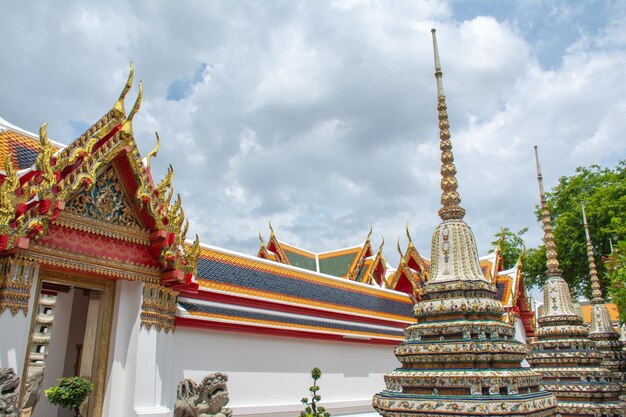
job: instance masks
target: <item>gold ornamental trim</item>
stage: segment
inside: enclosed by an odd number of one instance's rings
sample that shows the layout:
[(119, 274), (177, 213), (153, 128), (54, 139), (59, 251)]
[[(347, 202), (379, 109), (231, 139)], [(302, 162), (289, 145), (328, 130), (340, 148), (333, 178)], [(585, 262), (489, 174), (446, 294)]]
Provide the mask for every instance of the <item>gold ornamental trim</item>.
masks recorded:
[(53, 221), (53, 224), (80, 231), (94, 234), (127, 242), (146, 246), (150, 246), (149, 232), (144, 230), (132, 230), (125, 227), (106, 223), (63, 211), (59, 214), (58, 218)]
[(28, 306), (30, 298), (30, 293), (36, 265), (21, 258), (3, 258), (0, 262), (0, 314), (8, 309), (14, 317), (21, 310), (26, 317), (28, 310)]
[(103, 258), (80, 254), (62, 249), (45, 247), (40, 245), (34, 244), (29, 247), (28, 250), (22, 252), (22, 257), (25, 259), (58, 268), (66, 268), (72, 270), (90, 273), (102, 276), (127, 280), (136, 280), (155, 283), (160, 281), (162, 271), (158, 268), (154, 267), (149, 267), (123, 262), (108, 258)]
[(146, 328), (149, 332), (154, 327), (159, 332), (163, 330), (167, 333), (175, 330), (175, 316), (177, 308), (177, 298), (180, 292), (159, 284), (145, 283), (143, 289), (143, 297), (140, 316), (141, 322), (141, 326)]

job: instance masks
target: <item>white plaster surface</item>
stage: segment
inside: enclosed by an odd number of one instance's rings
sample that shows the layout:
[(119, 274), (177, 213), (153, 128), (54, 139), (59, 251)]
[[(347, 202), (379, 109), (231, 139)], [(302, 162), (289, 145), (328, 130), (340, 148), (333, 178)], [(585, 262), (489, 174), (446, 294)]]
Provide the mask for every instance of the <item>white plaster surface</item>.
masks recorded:
[(177, 383), (184, 378), (191, 378), (199, 382), (207, 373), (221, 371), (229, 375), (228, 387), (230, 396), (229, 407), (233, 409), (235, 415), (273, 416), (288, 415), (293, 416), (303, 409), (300, 399), (306, 396), (312, 383), (309, 371), (316, 366), (322, 370), (323, 376), (319, 382), (323, 405), (334, 415), (363, 415), (374, 412), (370, 405), (373, 394), (384, 388), (383, 375), (400, 365), (393, 353), (393, 346), (384, 346), (332, 341), (322, 341), (178, 327), (174, 335), (174, 347), (171, 359), (172, 375), (165, 383), (170, 385), (169, 392), (175, 392)]

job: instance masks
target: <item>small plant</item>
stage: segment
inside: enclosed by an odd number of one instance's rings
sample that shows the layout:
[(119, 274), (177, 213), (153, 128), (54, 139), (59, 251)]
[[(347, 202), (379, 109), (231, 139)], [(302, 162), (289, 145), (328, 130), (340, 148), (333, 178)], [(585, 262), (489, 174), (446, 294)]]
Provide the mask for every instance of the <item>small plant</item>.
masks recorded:
[(81, 417), (79, 407), (91, 393), (93, 389), (93, 384), (84, 378), (80, 377), (67, 377), (58, 380), (58, 384), (44, 391), (45, 394), (48, 400), (51, 404), (60, 406), (69, 409), (73, 409), (75, 413), (75, 417)]
[(313, 380), (313, 385), (309, 389), (311, 397), (310, 402), (308, 397), (302, 398), (301, 402), (306, 406), (305, 411), (300, 412), (300, 417), (330, 417), (330, 413), (326, 412), (325, 408), (317, 405), (317, 403), (322, 399), (318, 392), (320, 388), (317, 384), (317, 380), (321, 379), (322, 371), (316, 367), (311, 370), (311, 376)]

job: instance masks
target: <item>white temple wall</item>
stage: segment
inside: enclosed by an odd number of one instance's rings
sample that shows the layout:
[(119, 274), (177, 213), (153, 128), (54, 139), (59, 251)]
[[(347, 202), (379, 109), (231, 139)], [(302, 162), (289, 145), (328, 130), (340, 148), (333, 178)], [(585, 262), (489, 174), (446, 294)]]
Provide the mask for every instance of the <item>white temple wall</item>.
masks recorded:
[(515, 339), (525, 344), (527, 343), (527, 341), (526, 332), (521, 318), (520, 317), (516, 315), (514, 318), (515, 335)]
[[(322, 399), (321, 404), (334, 415), (377, 415), (371, 407), (372, 395), (384, 389), (383, 375), (400, 365), (394, 355), (394, 347), (334, 341), (324, 341), (178, 327), (174, 335), (174, 345), (171, 357), (172, 372), (169, 378), (170, 392), (175, 393), (177, 383), (184, 378), (190, 378), (198, 382), (207, 374), (213, 372), (225, 372), (229, 375), (228, 387), (230, 395), (229, 406), (237, 416), (253, 415), (257, 417), (270, 416), (295, 416), (305, 408), (299, 400), (308, 395), (308, 388), (313, 384), (309, 373), (313, 367), (319, 367), (323, 374), (319, 382)], [(168, 406), (173, 406), (174, 396)]]
[(21, 378), (22, 374), (26, 353), (29, 348), (28, 343), (31, 320), (33, 312), (38, 281), (38, 275), (39, 267), (37, 266), (34, 271), (27, 314), (26, 315), (20, 310), (14, 317), (8, 309), (0, 314), (0, 335), (4, 335), (0, 339), (0, 367), (6, 367), (13, 368), (16, 372)]
[(171, 352), (174, 337), (173, 333), (158, 332), (155, 328), (148, 330), (144, 327), (139, 330), (137, 351), (139, 355), (136, 366), (134, 405), (134, 415), (145, 417), (172, 416), (177, 381), (171, 381)]
[[(519, 316), (515, 316), (514, 322), (513, 324), (515, 328), (515, 339), (525, 344), (527, 343), (527, 338), (525, 329), (522, 320)], [(523, 367), (530, 367), (530, 364), (524, 359), (521, 363), (522, 368)]]

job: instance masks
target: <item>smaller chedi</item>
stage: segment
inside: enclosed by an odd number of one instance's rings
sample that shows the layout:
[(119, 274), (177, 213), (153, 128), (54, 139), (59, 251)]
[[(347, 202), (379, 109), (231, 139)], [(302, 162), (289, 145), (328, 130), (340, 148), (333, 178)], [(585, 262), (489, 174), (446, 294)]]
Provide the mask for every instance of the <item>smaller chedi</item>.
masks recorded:
[(538, 320), (539, 326), (536, 340), (532, 343), (531, 351), (527, 358), (533, 369), (543, 375), (542, 383), (547, 390), (555, 394), (557, 398), (557, 415), (563, 417), (601, 416), (614, 417), (624, 415), (624, 403), (618, 399), (622, 389), (618, 383), (612, 381), (612, 372), (601, 366), (602, 356), (595, 348), (595, 342), (588, 338), (588, 329), (574, 309), (572, 299), (568, 285), (562, 277), (557, 254), (548, 207), (543, 187), (543, 182), (536, 147), (535, 154), (537, 161), (537, 171), (540, 193), (543, 226), (547, 260), (547, 281), (543, 290), (544, 305), (542, 315)]
[(623, 343), (619, 340), (620, 336), (613, 327), (609, 313), (605, 304), (597, 271), (594, 256), (593, 246), (591, 241), (587, 219), (584, 204), (582, 209), (585, 231), (592, 292), (591, 328), (589, 334), (589, 338), (595, 342), (596, 348), (603, 357), (601, 365), (611, 371), (613, 380), (622, 385), (622, 393), (624, 394), (625, 375), (626, 365), (626, 353), (623, 349)]
[(553, 416), (556, 398), (550, 393), (540, 390), (540, 375), (520, 365), (527, 352), (527, 347), (514, 338), (515, 328), (502, 320), (503, 306), (497, 298), (496, 286), (482, 274), (473, 232), (463, 219), (465, 211), (460, 204), (445, 99), (435, 33), (433, 29), (433, 43), (435, 54), (435, 74), (437, 82), (439, 126), (440, 130), (442, 207), (438, 212), (443, 222), (434, 230), (431, 257), (432, 262), (430, 278), (420, 290), (421, 301), (414, 306), (415, 323), (405, 329), (405, 341), (396, 347), (395, 354), (403, 366), (385, 375), (386, 389), (373, 397), (373, 406), (381, 415), (397, 417), (411, 416), (438, 417), (451, 416)]

